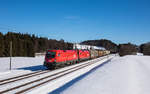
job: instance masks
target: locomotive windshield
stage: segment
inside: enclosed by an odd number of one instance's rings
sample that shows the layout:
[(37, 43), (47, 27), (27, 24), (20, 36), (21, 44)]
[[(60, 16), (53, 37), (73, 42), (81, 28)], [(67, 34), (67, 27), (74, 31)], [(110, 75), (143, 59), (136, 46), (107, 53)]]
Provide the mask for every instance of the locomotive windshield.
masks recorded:
[(56, 54), (55, 52), (47, 52), (46, 57), (49, 58), (54, 58)]

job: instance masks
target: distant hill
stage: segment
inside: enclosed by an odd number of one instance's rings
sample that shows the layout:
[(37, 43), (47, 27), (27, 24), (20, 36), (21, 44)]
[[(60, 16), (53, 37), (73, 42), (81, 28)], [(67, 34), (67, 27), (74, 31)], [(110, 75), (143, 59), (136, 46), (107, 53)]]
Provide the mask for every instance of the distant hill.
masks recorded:
[(140, 46), (140, 51), (145, 55), (150, 55), (150, 42), (142, 44)]
[(101, 40), (89, 40), (81, 42), (81, 44), (87, 45), (100, 46), (106, 48), (106, 49), (111, 51), (111, 53), (115, 53), (118, 52), (118, 48), (117, 44), (116, 44), (109, 40), (103, 39), (99, 39)]

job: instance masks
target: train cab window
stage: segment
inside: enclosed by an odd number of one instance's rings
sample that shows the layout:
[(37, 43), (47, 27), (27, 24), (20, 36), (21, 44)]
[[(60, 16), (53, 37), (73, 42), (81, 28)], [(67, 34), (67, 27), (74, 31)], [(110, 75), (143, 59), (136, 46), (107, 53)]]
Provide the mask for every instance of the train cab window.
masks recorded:
[(60, 53), (57, 55), (60, 56)]
[(49, 58), (54, 58), (56, 54), (55, 52), (47, 52), (46, 57)]

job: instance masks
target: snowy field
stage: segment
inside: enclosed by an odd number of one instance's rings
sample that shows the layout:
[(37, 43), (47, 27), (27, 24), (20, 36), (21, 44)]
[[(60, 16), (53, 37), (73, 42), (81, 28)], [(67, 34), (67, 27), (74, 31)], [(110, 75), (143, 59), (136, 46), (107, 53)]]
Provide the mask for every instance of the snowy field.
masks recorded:
[(21, 72), (21, 74), (28, 73), (40, 70), (42, 70), (46, 69), (43, 65), (44, 60), (44, 56), (40, 56), (38, 57), (12, 57), (12, 68), (11, 72), (9, 69), (10, 59), (7, 57), (1, 57), (0, 60), (0, 78), (1, 78), (3, 74), (3, 76), (11, 74), (11, 76), (20, 74)]
[[(150, 56), (143, 56), (140, 54), (136, 55), (130, 55), (122, 57), (116, 56), (118, 57), (113, 58), (113, 59), (102, 66), (98, 67), (97, 69), (86, 75), (79, 80), (62, 90), (57, 91), (57, 93), (55, 91), (49, 94), (52, 94), (99, 94), (150, 94), (150, 79), (149, 81), (150, 75)], [(31, 58), (27, 57), (13, 57), (12, 60), (12, 71), (9, 71), (9, 58), (0, 58), (0, 79), (10, 77), (16, 75), (32, 72), (42, 70), (46, 69), (45, 68), (43, 65), (44, 57), (40, 56), (40, 57)]]
[(134, 56), (130, 55), (128, 56), (120, 57), (116, 57), (114, 58), (109, 62), (103, 66), (99, 68), (93, 72), (87, 75), (80, 80), (75, 83), (66, 89), (60, 92), (62, 94), (150, 94), (150, 56)]
[[(27, 83), (31, 81), (36, 80), (49, 75), (57, 73), (59, 71), (67, 70), (69, 67), (69, 69), (76, 66), (79, 66), (86, 63), (97, 61), (97, 62), (91, 65), (76, 71), (75, 71), (55, 80), (40, 86), (38, 89), (33, 89), (26, 93), (35, 94), (46, 94), (60, 87), (77, 77), (85, 73), (90, 70), (106, 61), (111, 58), (115, 56), (113, 55), (108, 55), (110, 56), (106, 56), (95, 59), (88, 61), (87, 61), (77, 64), (63, 68), (55, 70), (45, 74), (38, 75), (34, 77), (28, 79), (24, 79), (20, 81), (20, 80), (14, 83), (7, 84), (1, 87), (0, 86), (0, 91), (1, 91), (7, 90), (5, 89), (14, 87), (13, 88), (20, 85), (24, 83)], [(13, 70), (7, 70), (10, 68), (5, 67), (5, 68), (3, 67), (4, 70), (2, 70), (0, 76), (0, 80), (1, 80), (12, 77), (17, 76), (15, 75), (26, 74), (28, 72), (32, 72), (45, 69), (46, 68), (42, 66), (43, 62), (41, 64), (41, 61), (45, 58), (43, 57), (28, 58), (26, 57), (13, 57), (13, 61), (15, 65), (13, 65)], [(2, 63), (1, 66), (8, 65), (10, 64), (6, 61), (10, 61), (9, 60), (8, 58), (0, 58), (2, 62), (4, 62), (6, 63)], [(14, 94), (14, 93), (19, 91), (21, 88), (19, 90), (15, 90), (11, 92), (8, 92), (8, 94)], [(34, 84), (32, 83), (33, 84), (23, 87), (22, 89), (28, 88), (32, 86)], [(68, 70), (70, 71), (74, 70), (73, 68), (72, 70)], [(52, 76), (51, 80), (53, 78)]]
[[(26, 71), (28, 69), (29, 71), (31, 66), (32, 67), (31, 71), (34, 70), (32, 71), (37, 70), (39, 69), (35, 69), (38, 67), (39, 68), (38, 66), (42, 65), (44, 61), (44, 56), (40, 56), (38, 57), (12, 57), (12, 70), (21, 69), (25, 69), (26, 67)], [(0, 67), (0, 72), (9, 71), (9, 69), (10, 59), (7, 57), (3, 57), (5, 58), (1, 57), (0, 59), (0, 63), (1, 69)], [(36, 67), (33, 67), (34, 66)]]

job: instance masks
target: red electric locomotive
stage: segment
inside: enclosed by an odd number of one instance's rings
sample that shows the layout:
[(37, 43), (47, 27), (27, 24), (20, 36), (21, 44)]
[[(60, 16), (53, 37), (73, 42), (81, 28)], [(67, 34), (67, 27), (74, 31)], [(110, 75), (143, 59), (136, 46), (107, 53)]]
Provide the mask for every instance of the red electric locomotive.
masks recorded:
[(50, 69), (54, 69), (56, 67), (60, 65), (75, 63), (79, 62), (83, 60), (86, 60), (90, 58), (90, 52), (87, 50), (47, 50), (45, 57), (44, 65), (48, 68)]

